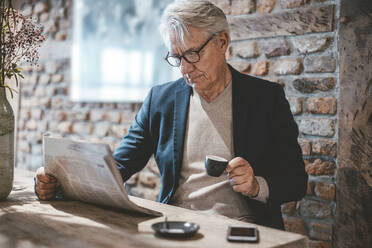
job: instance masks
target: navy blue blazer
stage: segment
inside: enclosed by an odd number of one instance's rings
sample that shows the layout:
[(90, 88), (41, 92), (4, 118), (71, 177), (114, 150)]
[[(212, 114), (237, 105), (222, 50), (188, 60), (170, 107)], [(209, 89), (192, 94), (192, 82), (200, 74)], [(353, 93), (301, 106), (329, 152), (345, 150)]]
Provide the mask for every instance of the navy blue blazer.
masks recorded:
[[(308, 177), (306, 173), (300, 147), (297, 142), (298, 128), (291, 112), (282, 87), (278, 84), (242, 74), (230, 67), (232, 74), (233, 140), (235, 157), (242, 157), (250, 163), (256, 176), (260, 176), (266, 179), (269, 187), (269, 198), (266, 204), (247, 198), (257, 209), (259, 214), (255, 223), (282, 229), (283, 225), (280, 207), (281, 203), (299, 200), (305, 195)], [(176, 81), (153, 87), (144, 102), (127, 134), (113, 154), (124, 181), (144, 167), (153, 153), (161, 175), (162, 186), (158, 201), (164, 203), (168, 202), (177, 189), (182, 163), (184, 141), (190, 95), (192, 91), (191, 87), (182, 78)]]

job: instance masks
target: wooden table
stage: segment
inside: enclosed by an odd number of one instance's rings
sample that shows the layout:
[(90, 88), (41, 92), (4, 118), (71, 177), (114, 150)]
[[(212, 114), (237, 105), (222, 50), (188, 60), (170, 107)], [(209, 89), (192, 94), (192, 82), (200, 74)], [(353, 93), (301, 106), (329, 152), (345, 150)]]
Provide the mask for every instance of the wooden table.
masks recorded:
[(117, 210), (109, 209), (74, 201), (38, 201), (33, 192), (33, 173), (25, 170), (16, 169), (14, 187), (9, 197), (4, 201), (0, 202), (0, 247), (22, 248), (29, 247), (139, 247), (249, 247), (307, 247), (307, 238), (301, 235), (277, 230), (261, 226), (257, 226), (261, 235), (259, 244), (237, 243), (226, 242), (226, 232), (229, 224), (248, 224), (221, 216), (212, 216), (181, 208), (133, 197), (130, 198), (137, 204), (163, 213), (170, 220), (186, 220), (200, 224), (200, 230), (193, 238), (181, 240), (167, 239), (155, 236), (151, 228), (151, 224), (159, 221), (163, 221), (165, 217), (147, 217)]

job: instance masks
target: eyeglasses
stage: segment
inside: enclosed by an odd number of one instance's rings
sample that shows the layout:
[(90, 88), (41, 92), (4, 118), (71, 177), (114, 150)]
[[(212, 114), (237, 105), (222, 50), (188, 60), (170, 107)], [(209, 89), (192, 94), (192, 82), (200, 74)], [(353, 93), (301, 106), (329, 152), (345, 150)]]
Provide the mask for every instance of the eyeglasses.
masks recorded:
[(164, 59), (172, 66), (175, 67), (179, 67), (181, 64), (181, 60), (182, 58), (189, 63), (196, 63), (200, 61), (200, 53), (205, 46), (213, 39), (215, 35), (212, 35), (200, 48), (199, 50), (191, 51), (187, 51), (182, 55), (170, 55), (169, 51)]

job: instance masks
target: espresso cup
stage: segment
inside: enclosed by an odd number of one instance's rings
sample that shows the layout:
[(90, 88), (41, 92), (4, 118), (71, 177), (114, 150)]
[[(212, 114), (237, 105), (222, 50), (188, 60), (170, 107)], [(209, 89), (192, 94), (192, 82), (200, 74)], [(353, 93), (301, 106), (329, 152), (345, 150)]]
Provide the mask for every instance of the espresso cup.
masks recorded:
[(205, 166), (207, 174), (214, 177), (218, 177), (223, 173), (226, 168), (228, 164), (228, 160), (224, 159), (224, 158), (212, 155), (207, 155), (205, 161)]

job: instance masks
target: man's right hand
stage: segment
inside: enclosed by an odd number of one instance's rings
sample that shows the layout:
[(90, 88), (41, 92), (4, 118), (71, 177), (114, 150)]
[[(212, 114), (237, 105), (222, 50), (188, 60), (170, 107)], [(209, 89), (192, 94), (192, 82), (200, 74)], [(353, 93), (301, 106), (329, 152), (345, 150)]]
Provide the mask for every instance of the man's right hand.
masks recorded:
[(56, 178), (53, 176), (49, 175), (45, 173), (44, 167), (39, 167), (36, 173), (36, 179), (35, 192), (37, 196), (40, 200), (48, 200), (53, 199), (56, 195), (57, 191), (60, 189), (60, 185)]

